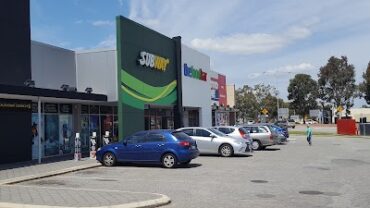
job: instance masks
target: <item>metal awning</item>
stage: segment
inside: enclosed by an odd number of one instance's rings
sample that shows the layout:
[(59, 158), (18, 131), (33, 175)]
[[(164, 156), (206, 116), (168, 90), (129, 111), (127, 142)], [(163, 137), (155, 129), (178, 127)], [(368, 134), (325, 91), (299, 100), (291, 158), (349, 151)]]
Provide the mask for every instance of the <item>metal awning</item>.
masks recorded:
[(57, 90), (40, 88), (28, 87), (21, 86), (1, 85), (0, 83), (0, 98), (11, 99), (15, 99), (37, 101), (41, 98), (45, 102), (71, 103), (74, 103), (107, 102), (107, 96), (102, 94), (98, 94), (90, 93), (92, 94), (82, 92), (66, 91)]

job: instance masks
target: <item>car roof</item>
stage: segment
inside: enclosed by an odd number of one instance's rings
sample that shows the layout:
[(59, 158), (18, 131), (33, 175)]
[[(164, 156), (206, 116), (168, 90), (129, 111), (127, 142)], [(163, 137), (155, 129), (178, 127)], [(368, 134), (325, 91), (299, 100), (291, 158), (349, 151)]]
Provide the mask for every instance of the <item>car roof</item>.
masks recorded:
[(214, 126), (214, 128), (241, 128), (241, 126)]
[(241, 127), (257, 127), (266, 126), (266, 127), (269, 125), (262, 123), (259, 123), (255, 124), (250, 124), (238, 126)]
[(139, 131), (132, 134), (143, 133), (171, 133), (175, 131), (176, 130), (166, 129), (157, 129), (153, 130), (147, 130)]

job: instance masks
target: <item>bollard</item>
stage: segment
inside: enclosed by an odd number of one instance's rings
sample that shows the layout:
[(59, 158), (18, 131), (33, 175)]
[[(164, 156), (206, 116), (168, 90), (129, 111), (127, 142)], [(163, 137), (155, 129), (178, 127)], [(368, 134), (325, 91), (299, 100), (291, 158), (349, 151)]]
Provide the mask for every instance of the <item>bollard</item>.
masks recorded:
[(81, 160), (81, 148), (80, 133), (76, 133), (75, 140), (75, 149), (74, 160), (77, 161)]
[(96, 134), (97, 136), (96, 132), (93, 132), (90, 140), (90, 145), (91, 143), (90, 150), (90, 159), (96, 159)]
[(110, 132), (109, 131), (105, 131), (105, 134), (103, 138), (104, 144), (104, 145), (108, 145), (110, 142)]

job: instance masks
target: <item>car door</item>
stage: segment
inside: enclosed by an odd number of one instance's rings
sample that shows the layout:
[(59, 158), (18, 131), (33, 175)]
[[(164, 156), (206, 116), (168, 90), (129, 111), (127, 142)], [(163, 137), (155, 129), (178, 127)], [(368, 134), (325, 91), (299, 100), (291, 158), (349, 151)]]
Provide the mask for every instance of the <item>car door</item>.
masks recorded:
[(271, 134), (269, 130), (267, 128), (269, 127), (259, 126), (257, 127), (256, 127), (258, 132), (258, 136), (263, 145), (268, 145), (273, 143), (273, 140), (271, 140), (270, 135)]
[(148, 133), (145, 139), (145, 142), (142, 147), (144, 156), (143, 156), (146, 161), (160, 161), (162, 154), (166, 149), (167, 147), (167, 143), (165, 138), (162, 134), (152, 132), (154, 133)]
[(213, 138), (211, 137), (212, 133), (211, 132), (204, 129), (195, 129), (194, 135), (193, 137), (197, 142), (198, 148), (201, 154), (202, 153), (218, 153), (218, 147), (216, 143), (215, 143), (217, 138)]
[(142, 132), (135, 134), (126, 138), (123, 145), (118, 147), (117, 151), (118, 153), (118, 160), (121, 161), (140, 161), (144, 159), (142, 154), (141, 154), (144, 141), (146, 134), (145, 132)]

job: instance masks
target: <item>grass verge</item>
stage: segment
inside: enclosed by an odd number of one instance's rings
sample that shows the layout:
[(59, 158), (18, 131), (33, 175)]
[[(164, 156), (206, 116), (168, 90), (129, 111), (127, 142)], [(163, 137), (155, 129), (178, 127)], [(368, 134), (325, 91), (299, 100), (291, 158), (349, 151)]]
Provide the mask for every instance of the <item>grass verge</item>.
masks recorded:
[[(336, 133), (324, 132), (313, 132), (313, 135), (316, 136), (334, 136), (338, 135)], [(289, 134), (292, 135), (306, 135), (306, 132), (304, 131), (298, 131), (293, 130), (289, 131)]]

